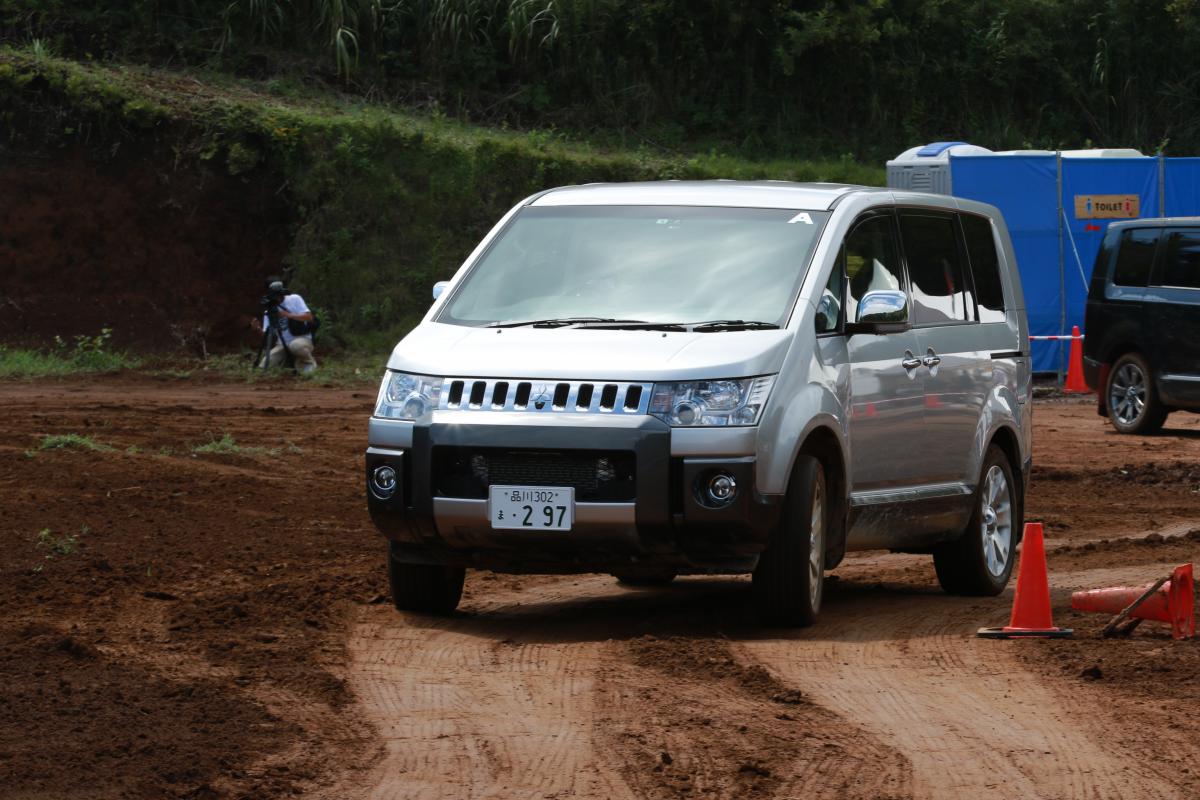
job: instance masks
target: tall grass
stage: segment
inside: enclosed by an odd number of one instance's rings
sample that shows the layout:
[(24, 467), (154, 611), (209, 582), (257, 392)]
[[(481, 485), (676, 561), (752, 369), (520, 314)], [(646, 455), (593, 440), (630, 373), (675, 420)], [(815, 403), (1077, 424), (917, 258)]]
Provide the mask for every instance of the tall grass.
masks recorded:
[(70, 343), (56, 336), (54, 346), (46, 350), (12, 348), (0, 345), (0, 378), (27, 378), (61, 376), (89, 373), (107, 373), (135, 367), (140, 363), (138, 359), (124, 352), (112, 349), (110, 343), (112, 330), (105, 328), (99, 334), (92, 336), (75, 336)]

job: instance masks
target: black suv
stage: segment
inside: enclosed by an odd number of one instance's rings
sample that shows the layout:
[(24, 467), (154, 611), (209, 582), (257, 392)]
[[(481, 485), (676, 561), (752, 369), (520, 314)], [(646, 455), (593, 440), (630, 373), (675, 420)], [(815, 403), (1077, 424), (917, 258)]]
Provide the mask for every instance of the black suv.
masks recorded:
[(1161, 428), (1168, 413), (1175, 410), (1200, 410), (1200, 217), (1127, 220), (1110, 225), (1093, 269), (1086, 312), (1084, 350), (1084, 372), (1087, 385), (1098, 392), (1098, 413), (1108, 416), (1118, 433), (1149, 434)]

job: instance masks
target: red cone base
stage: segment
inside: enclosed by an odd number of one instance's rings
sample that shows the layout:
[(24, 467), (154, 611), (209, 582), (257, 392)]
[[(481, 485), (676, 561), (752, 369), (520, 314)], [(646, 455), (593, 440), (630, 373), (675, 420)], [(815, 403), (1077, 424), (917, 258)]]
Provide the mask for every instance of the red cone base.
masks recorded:
[(1058, 628), (1053, 625), (1043, 537), (1043, 527), (1041, 523), (1027, 523), (1025, 526), (1013, 607), (1009, 625), (1002, 628), (980, 628), (976, 635), (985, 638), (1065, 638), (1074, 635), (1071, 629)]

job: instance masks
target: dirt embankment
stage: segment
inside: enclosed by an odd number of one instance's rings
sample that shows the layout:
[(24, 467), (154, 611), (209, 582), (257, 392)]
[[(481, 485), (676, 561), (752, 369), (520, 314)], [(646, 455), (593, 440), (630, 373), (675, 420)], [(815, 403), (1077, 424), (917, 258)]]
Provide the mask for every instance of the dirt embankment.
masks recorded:
[(288, 246), (289, 212), (279, 186), (264, 177), (242, 178), (194, 167), (176, 168), (170, 155), (148, 142), (145, 152), (118, 151), (101, 160), (80, 149), (54, 159), (22, 158), (0, 151), (0, 296), (0, 342), (44, 347), (55, 336), (96, 335), (104, 326), (112, 329), (114, 346), (154, 352), (181, 349), (198, 355), (205, 347), (219, 351), (244, 342), (267, 275), (278, 273)]
[[(1147, 440), (1114, 436), (1083, 403), (1047, 402), (1037, 408), (1037, 456), (1029, 515), (1047, 520), (1055, 614), (1078, 637), (1062, 642), (994, 642), (974, 639), (974, 628), (1004, 622), (1012, 598), (950, 598), (939, 591), (927, 556), (856, 554), (835, 572), (821, 623), (803, 632), (763, 630), (750, 615), (744, 578), (682, 579), (669, 588), (629, 591), (605, 576), (521, 577), (471, 573), (461, 613), (445, 620), (396, 613), (386, 601), (382, 545), (365, 517), (360, 486), (364, 423), (374, 393), (284, 383), (227, 386), (132, 376), (99, 380), (0, 384), (0, 608), (0, 797), (514, 797), (1172, 797), (1200, 792), (1194, 707), (1200, 700), (1200, 645), (1169, 640), (1162, 627), (1146, 623), (1127, 641), (1098, 639), (1102, 618), (1068, 611), (1072, 588), (1149, 582), (1174, 564), (1199, 556), (1200, 500), (1188, 471), (1200, 452), (1197, 418), (1171, 419), (1174, 434)], [(38, 450), (45, 435), (86, 434), (102, 450)], [(195, 450), (229, 433), (237, 447)]]

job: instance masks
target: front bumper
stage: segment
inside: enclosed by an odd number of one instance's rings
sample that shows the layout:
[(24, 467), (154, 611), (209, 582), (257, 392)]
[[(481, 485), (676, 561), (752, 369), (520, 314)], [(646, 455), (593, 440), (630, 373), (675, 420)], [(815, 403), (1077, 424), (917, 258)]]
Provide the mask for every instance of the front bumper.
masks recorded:
[[(551, 424), (510, 414), (501, 420), (476, 416), (468, 423), (455, 418), (412, 424), (399, 435), (388, 431), (376, 434), (382, 423), (372, 420), (372, 443), (365, 456), (368, 509), (377, 529), (391, 540), (393, 556), (401, 561), (482, 568), (499, 571), (552, 573), (632, 571), (668, 567), (681, 572), (741, 572), (751, 570), (777, 521), (782, 498), (755, 491), (755, 459), (747, 454), (715, 455), (704, 453), (672, 454), (672, 429), (654, 417), (638, 416), (604, 419), (602, 424)], [(447, 490), (439, 475), (445, 452), (484, 448), (489, 452), (539, 453), (544, 459), (567, 458), (582, 451), (633, 454), (634, 476), (630, 495), (618, 501), (576, 503), (574, 524), (569, 532), (545, 532), (491, 529), (487, 500), (468, 491)], [(731, 504), (720, 508), (709, 507), (692, 488), (717, 469), (733, 476), (740, 490)], [(398, 475), (396, 491), (385, 500), (372, 489), (370, 476), (383, 464), (392, 467)]]

